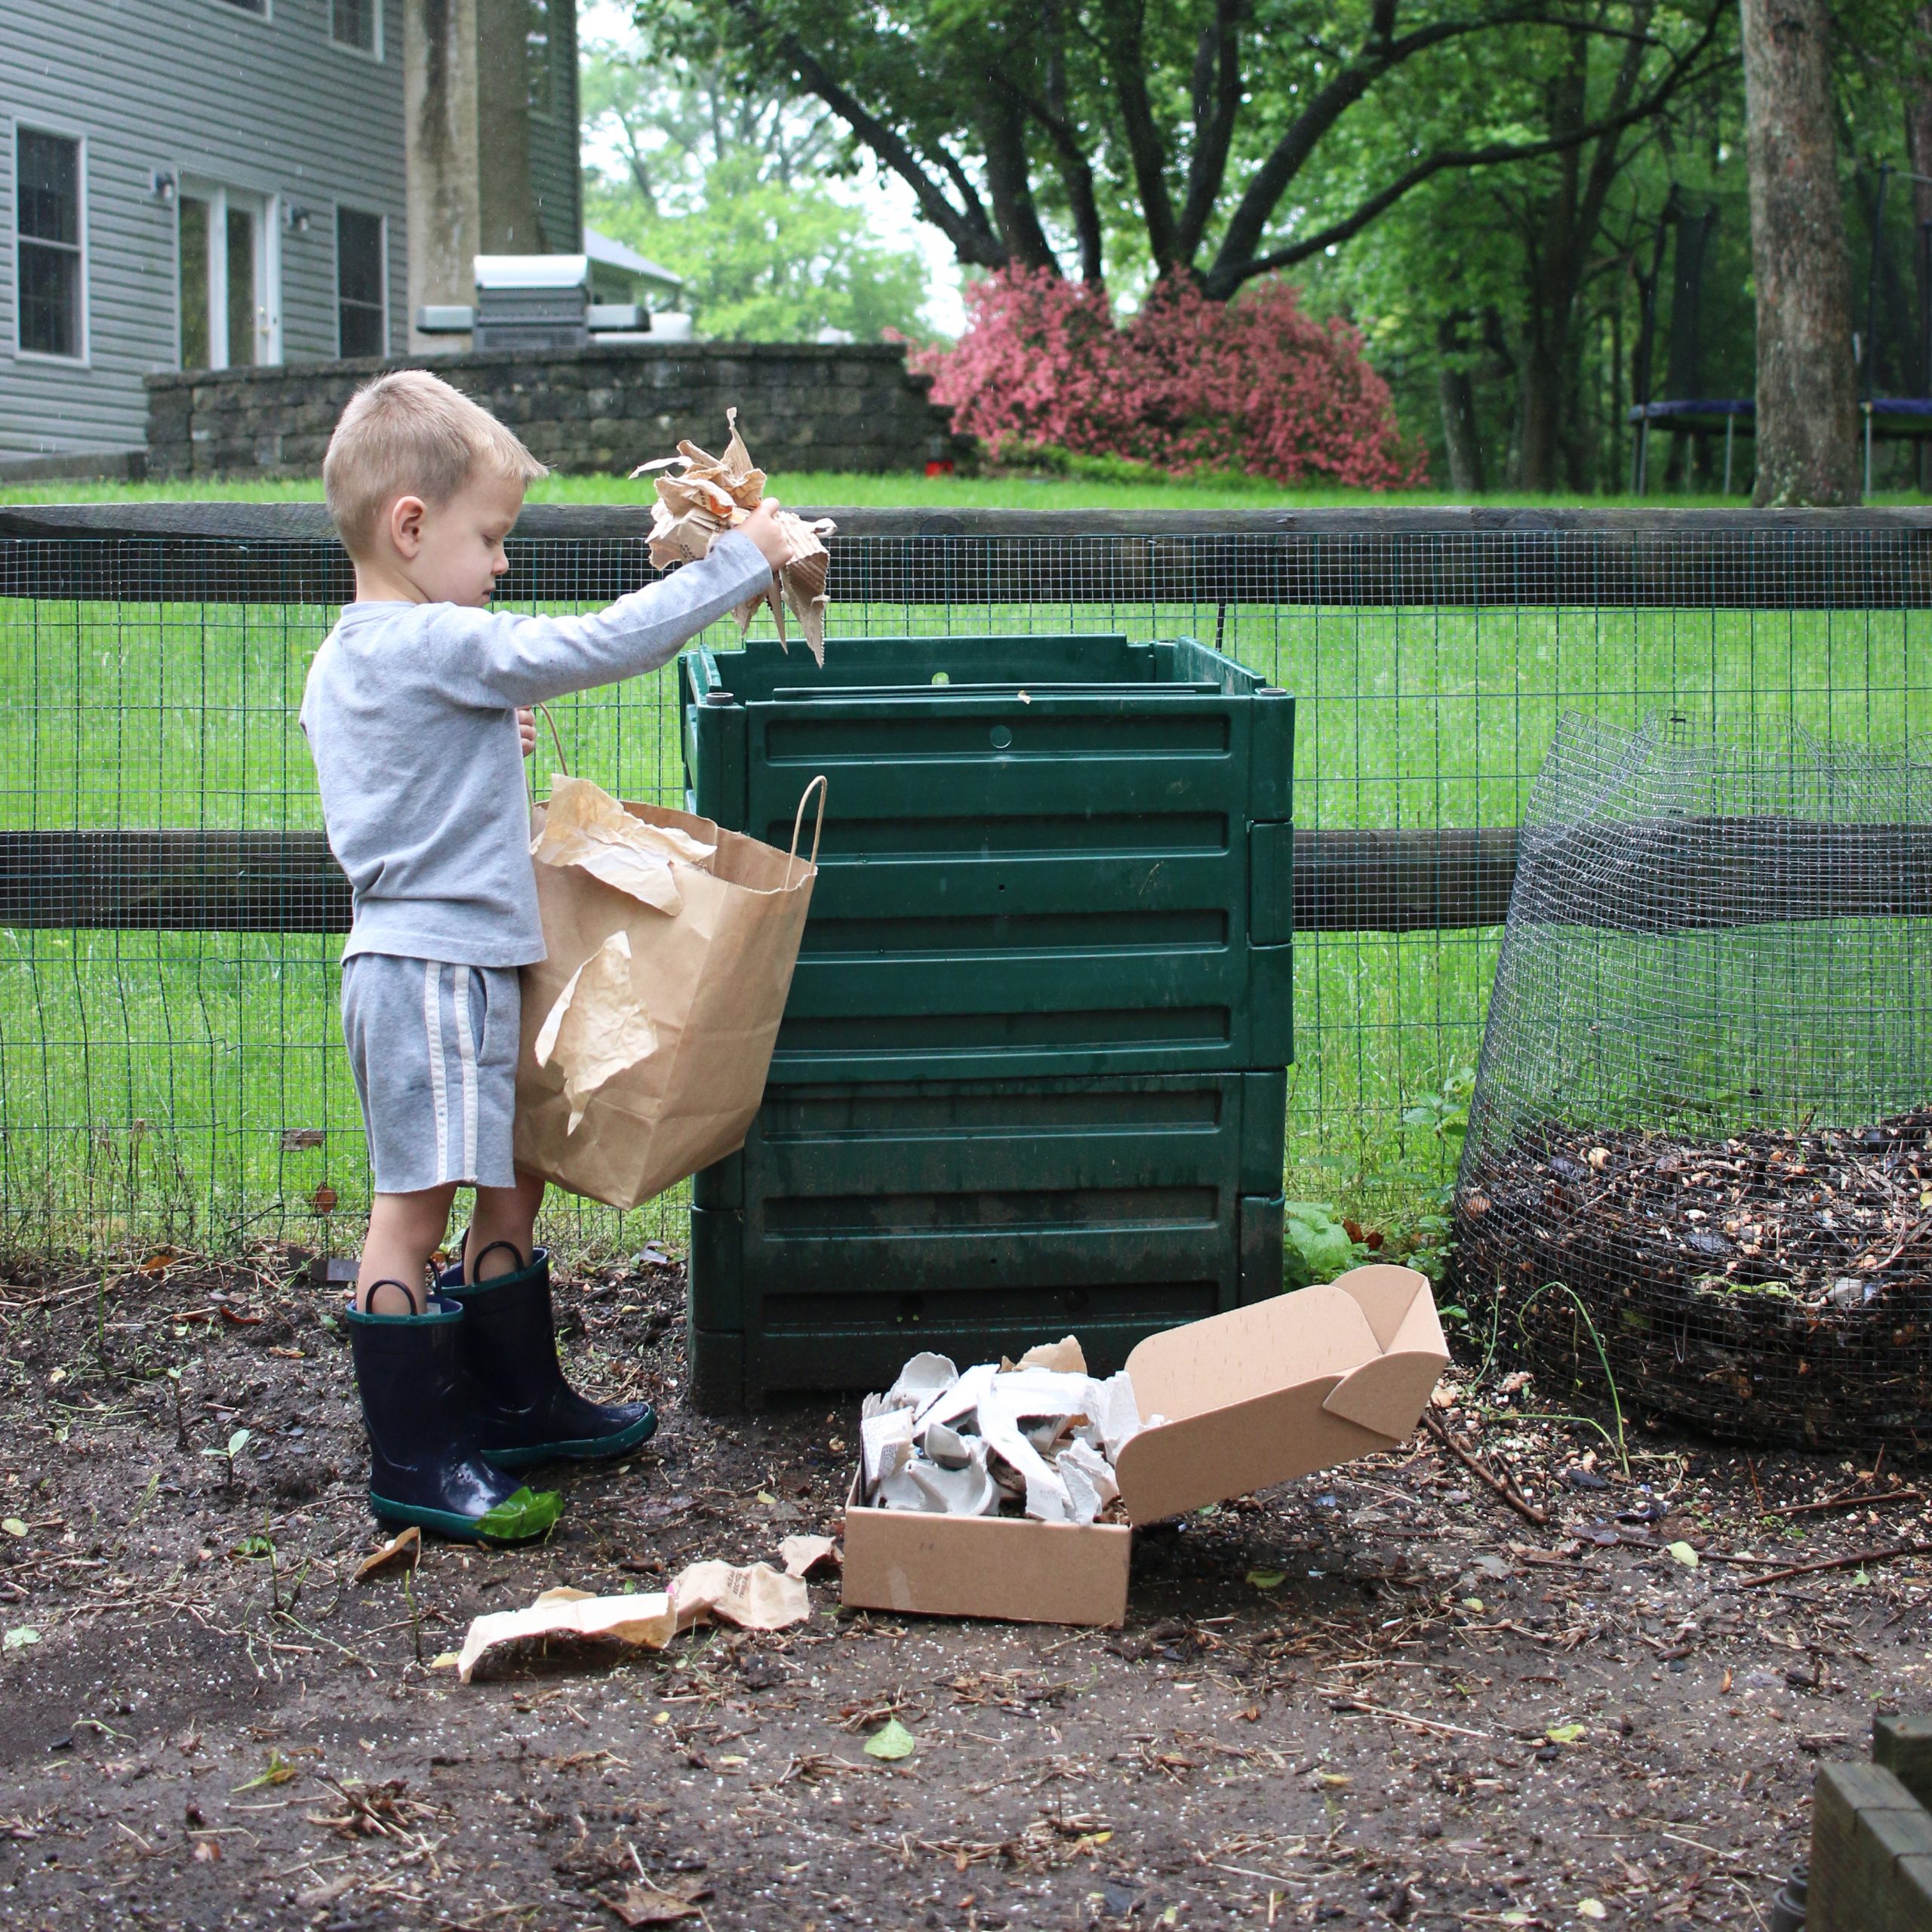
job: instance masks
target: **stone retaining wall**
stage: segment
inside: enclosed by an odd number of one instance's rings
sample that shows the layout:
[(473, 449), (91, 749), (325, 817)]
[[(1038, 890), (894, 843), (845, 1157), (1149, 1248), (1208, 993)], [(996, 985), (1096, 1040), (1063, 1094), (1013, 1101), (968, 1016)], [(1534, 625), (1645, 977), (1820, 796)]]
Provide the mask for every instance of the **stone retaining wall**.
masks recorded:
[(343, 405), (359, 384), (388, 368), (429, 368), (511, 425), (539, 459), (563, 473), (623, 474), (644, 460), (671, 454), (681, 437), (715, 451), (726, 440), (725, 408), (736, 405), (748, 443), (761, 465), (776, 474), (808, 469), (878, 472), (921, 470), (931, 458), (963, 459), (971, 444), (952, 435), (950, 410), (929, 400), (931, 379), (908, 371), (903, 346), (697, 343), (603, 345), (580, 350), (361, 359), (149, 376), (148, 474), (151, 476), (308, 476), (318, 472), (329, 435)]

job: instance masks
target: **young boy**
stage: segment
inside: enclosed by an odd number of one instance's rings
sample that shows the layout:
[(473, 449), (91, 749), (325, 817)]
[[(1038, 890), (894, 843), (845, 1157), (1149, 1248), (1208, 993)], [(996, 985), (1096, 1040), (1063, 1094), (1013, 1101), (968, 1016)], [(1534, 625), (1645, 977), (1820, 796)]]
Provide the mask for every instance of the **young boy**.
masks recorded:
[[(375, 1194), (349, 1325), (372, 1459), (370, 1497), (377, 1515), (461, 1537), (519, 1486), (504, 1470), (558, 1457), (582, 1460), (623, 1454), (655, 1428), (649, 1405), (598, 1406), (568, 1389), (555, 1358), (546, 1256), (533, 1244), (544, 1183), (512, 1166), (515, 1072), (520, 1036), (518, 968), (543, 958), (521, 762), (534, 744), (531, 705), (656, 669), (700, 629), (766, 586), (784, 553), (770, 500), (700, 561), (586, 617), (529, 618), (488, 608), (528, 482), (546, 473), (508, 428), (435, 376), (405, 370), (371, 381), (347, 405), (328, 449), (323, 475), (329, 512), (355, 565), (355, 593), (310, 667), (300, 716), (316, 766), (329, 844), (352, 885), (353, 922), (343, 959), (342, 1016), (374, 1171)], [(475, 1187), (475, 1213), (459, 1263), (438, 1291), (425, 1284), (459, 1184)]]

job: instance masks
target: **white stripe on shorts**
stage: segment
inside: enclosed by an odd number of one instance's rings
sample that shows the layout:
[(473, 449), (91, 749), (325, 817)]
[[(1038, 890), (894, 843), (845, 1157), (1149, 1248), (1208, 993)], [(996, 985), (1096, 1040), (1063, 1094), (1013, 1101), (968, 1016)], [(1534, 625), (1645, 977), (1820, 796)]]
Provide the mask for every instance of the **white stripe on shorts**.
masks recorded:
[(479, 1095), (475, 1044), (469, 1005), (472, 970), (466, 965), (452, 966), (452, 995), (463, 1085), (463, 1164), (457, 1180), (471, 1180), (476, 1173)]
[(438, 1183), (449, 1181), (449, 1140), (447, 1089), (444, 1063), (440, 1007), (441, 966), (436, 961), (425, 961), (424, 1013), (436, 1145), (436, 1174)]

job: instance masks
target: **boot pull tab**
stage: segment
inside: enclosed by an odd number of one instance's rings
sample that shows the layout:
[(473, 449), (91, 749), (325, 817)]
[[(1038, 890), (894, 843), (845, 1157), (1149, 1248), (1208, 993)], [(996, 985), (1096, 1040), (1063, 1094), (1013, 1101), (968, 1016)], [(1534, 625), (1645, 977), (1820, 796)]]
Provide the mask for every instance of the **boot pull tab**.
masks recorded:
[(410, 1316), (419, 1317), (427, 1312), (426, 1291), (413, 1290), (401, 1281), (386, 1278), (371, 1284), (364, 1299), (364, 1312), (372, 1315), (383, 1313), (375, 1305), (375, 1297), (384, 1288), (392, 1288), (402, 1295), (407, 1304), (406, 1313)]
[(475, 1286), (485, 1285), (481, 1272), (483, 1263), (491, 1254), (500, 1248), (507, 1251), (512, 1256), (513, 1266), (509, 1273), (521, 1273), (530, 1266), (529, 1261), (513, 1244), (506, 1240), (497, 1240), (489, 1244), (476, 1256), (472, 1268), (466, 1254), (464, 1257), (467, 1285)]

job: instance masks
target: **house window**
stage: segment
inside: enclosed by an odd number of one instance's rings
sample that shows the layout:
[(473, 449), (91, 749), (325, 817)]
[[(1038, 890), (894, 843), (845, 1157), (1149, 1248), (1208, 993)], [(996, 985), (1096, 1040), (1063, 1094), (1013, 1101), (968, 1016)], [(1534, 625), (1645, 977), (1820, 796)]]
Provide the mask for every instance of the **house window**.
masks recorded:
[(380, 355), (387, 348), (384, 220), (378, 215), (343, 208), (337, 211), (337, 272), (340, 355), (346, 358)]
[(549, 0), (526, 0), (526, 69), (528, 109), (532, 114), (547, 117), (552, 111), (554, 95), (552, 23)]
[(85, 355), (85, 283), (83, 245), (82, 145), (79, 141), (23, 128), (16, 131), (17, 345), (23, 352), (79, 360)]
[(332, 0), (332, 37), (336, 44), (380, 58), (381, 55), (380, 23), (381, 0)]
[(226, 4), (240, 11), (266, 17), (269, 10), (269, 0), (226, 0)]

